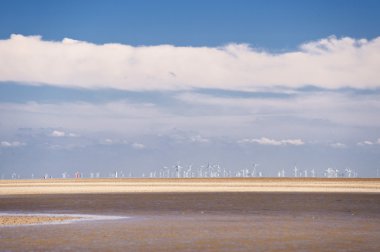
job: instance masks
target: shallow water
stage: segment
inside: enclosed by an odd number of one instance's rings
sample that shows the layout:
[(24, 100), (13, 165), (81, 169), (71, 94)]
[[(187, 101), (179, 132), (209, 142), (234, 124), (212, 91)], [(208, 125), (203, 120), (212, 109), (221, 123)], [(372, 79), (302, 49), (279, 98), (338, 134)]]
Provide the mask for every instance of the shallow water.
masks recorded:
[(0, 226), (0, 250), (23, 251), (49, 250), (54, 251), (71, 250), (80, 251), (84, 250), (141, 251), (380, 251), (380, 195), (372, 194), (268, 193), (141, 193), (140, 194), (56, 195), (5, 196), (0, 198), (0, 211), (22, 211), (57, 214), (91, 214), (109, 216), (128, 216), (132, 218), (118, 219), (99, 219), (91, 221), (70, 223), (63, 225), (39, 225), (7, 228)]

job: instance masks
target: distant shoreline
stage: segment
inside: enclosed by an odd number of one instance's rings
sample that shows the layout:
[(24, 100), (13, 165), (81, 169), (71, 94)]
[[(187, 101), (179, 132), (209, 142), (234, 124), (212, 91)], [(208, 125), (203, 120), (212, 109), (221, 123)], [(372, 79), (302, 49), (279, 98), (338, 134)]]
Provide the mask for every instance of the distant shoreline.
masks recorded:
[(176, 192), (329, 192), (352, 193), (380, 193), (380, 179), (374, 178), (308, 178), (212, 178), (162, 179), (120, 178), (116, 179), (109, 178), (105, 179), (54, 179), (14, 180), (0, 180), (0, 195), (39, 194), (62, 194), (85, 193), (133, 193)]

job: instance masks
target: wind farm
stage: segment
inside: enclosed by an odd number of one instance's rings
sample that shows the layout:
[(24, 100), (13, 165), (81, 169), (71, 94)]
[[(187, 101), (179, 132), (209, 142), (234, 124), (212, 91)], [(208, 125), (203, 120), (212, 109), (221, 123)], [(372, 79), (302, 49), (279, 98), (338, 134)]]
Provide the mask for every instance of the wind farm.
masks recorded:
[[(286, 178), (309, 178), (360, 178), (358, 171), (353, 169), (347, 168), (339, 170), (339, 169), (328, 168), (324, 170), (316, 171), (316, 168), (308, 169), (299, 169), (295, 165), (293, 169), (289, 168), (288, 169), (282, 168), (276, 174), (268, 172), (264, 169), (260, 169), (260, 165), (253, 162), (250, 168), (238, 169), (227, 169), (218, 163), (214, 164), (210, 163), (198, 166), (198, 167), (192, 164), (187, 165), (183, 165), (178, 161), (175, 165), (169, 166), (164, 166), (158, 169), (152, 169), (145, 172), (137, 172), (136, 169), (123, 169), (116, 170), (107, 174), (102, 174), (99, 172), (92, 172), (86, 173), (78, 171), (70, 175), (68, 172), (62, 172), (60, 176), (45, 174), (39, 176), (32, 173), (29, 178), (26, 174), (18, 174), (14, 172), (11, 174), (1, 174), (1, 179), (47, 179), (60, 178), (64, 179), (73, 178), (152, 178), (233, 178), (259, 178), (263, 177), (270, 178), (279, 177)], [(377, 172), (375, 178), (379, 177)]]

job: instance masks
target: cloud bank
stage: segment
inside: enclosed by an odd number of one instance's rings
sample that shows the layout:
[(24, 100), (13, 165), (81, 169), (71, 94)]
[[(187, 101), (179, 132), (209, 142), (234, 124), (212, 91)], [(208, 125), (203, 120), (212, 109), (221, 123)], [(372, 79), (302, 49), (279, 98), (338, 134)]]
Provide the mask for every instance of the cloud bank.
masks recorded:
[(283, 145), (294, 145), (296, 146), (305, 144), (303, 140), (299, 139), (289, 139), (279, 140), (271, 139), (264, 137), (263, 137), (259, 139), (243, 139), (238, 142), (241, 143), (254, 143), (262, 145), (285, 146)]
[(66, 135), (65, 132), (56, 130), (54, 130), (50, 135), (54, 137), (64, 137)]
[(133, 46), (121, 44), (107, 44), (99, 45), (66, 38), (61, 41), (47, 41), (38, 36), (26, 36), (12, 34), (9, 39), (0, 40), (0, 81), (10, 81), (34, 84), (45, 84), (68, 87), (91, 88), (112, 88), (124, 90), (185, 90), (195, 88), (214, 88), (236, 90), (252, 90), (267, 89), (279, 87), (296, 88), (308, 85), (331, 89), (346, 87), (357, 88), (380, 88), (380, 72), (378, 68), (380, 64), (380, 37), (373, 40), (331, 37), (301, 45), (298, 50), (275, 54), (258, 50), (246, 44), (231, 44), (220, 47), (178, 47), (170, 45), (146, 46)]
[(19, 147), (27, 145), (25, 144), (27, 143), (16, 141), (11, 142), (9, 141), (1, 141), (0, 143), (0, 147), (8, 148)]
[(347, 145), (343, 143), (338, 142), (330, 144), (330, 146), (334, 148), (341, 149), (347, 148)]
[(49, 135), (49, 136), (56, 137), (78, 137), (79, 135), (77, 134), (58, 130), (53, 130)]
[(146, 148), (147, 147), (143, 144), (139, 143), (134, 143), (131, 145), (134, 149), (139, 150), (141, 150)]
[(362, 141), (357, 143), (358, 146), (369, 146), (376, 145), (380, 145), (380, 139), (379, 137), (376, 141), (372, 141), (368, 140)]

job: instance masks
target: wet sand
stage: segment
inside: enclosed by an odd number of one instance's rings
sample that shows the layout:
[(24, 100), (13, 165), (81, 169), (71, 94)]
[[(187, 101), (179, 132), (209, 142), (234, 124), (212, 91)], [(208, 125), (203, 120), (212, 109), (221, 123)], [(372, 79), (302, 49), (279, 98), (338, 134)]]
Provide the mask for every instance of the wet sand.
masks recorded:
[(283, 192), (271, 191), (255, 191), (183, 192), (157, 192), (90, 193), (28, 194), (0, 194), (0, 211), (9, 212), (72, 214), (85, 214), (131, 216), (127, 219), (78, 222), (62, 225), (45, 225), (0, 227), (0, 246), (2, 250), (17, 251), (65, 250), (76, 251), (248, 251), (380, 251), (380, 194), (371, 192), (311, 192), (287, 191)]

